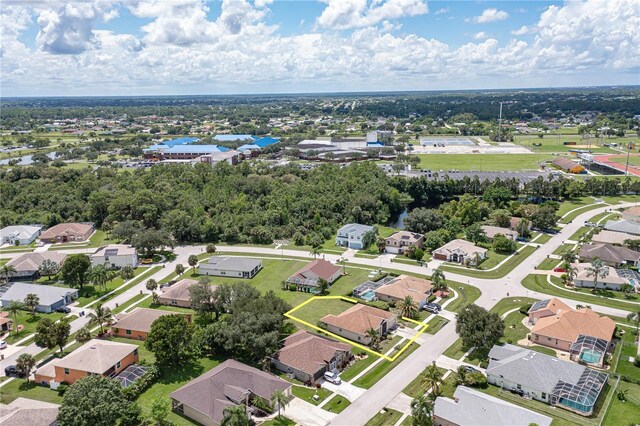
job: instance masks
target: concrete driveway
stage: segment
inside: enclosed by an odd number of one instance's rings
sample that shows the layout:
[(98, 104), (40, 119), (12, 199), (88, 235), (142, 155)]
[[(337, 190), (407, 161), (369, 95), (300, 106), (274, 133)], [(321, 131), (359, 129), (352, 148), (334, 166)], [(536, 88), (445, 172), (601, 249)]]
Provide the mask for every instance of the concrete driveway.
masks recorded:
[(282, 414), (291, 419), (300, 425), (309, 426), (325, 426), (336, 417), (336, 413), (331, 413), (298, 398), (293, 398)]
[(336, 385), (327, 381), (322, 384), (322, 387), (327, 389), (346, 398), (350, 401), (354, 400), (361, 396), (367, 390), (362, 388), (352, 385), (354, 384), (348, 383), (343, 381), (340, 385)]

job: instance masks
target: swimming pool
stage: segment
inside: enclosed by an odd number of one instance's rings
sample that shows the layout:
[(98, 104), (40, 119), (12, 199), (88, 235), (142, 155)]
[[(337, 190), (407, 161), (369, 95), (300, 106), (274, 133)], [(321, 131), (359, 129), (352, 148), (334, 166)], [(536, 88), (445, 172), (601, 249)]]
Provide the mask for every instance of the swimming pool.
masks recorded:
[(375, 293), (373, 290), (369, 290), (359, 295), (359, 299), (360, 298), (366, 301), (372, 301), (376, 299)]
[(595, 364), (599, 362), (600, 358), (600, 353), (594, 350), (586, 350), (581, 353), (580, 358), (583, 361), (590, 364)]

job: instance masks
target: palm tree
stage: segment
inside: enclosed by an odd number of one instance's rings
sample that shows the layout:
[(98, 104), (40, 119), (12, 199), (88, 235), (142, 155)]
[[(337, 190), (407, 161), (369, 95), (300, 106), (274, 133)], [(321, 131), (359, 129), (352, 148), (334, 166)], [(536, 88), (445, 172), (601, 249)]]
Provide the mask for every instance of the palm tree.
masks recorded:
[(182, 275), (185, 271), (185, 267), (181, 264), (177, 264), (175, 268), (175, 272), (177, 276), (178, 276)]
[(594, 293), (597, 288), (599, 278), (603, 278), (607, 277), (609, 272), (609, 268), (602, 260), (598, 258), (594, 258), (591, 263), (591, 266), (587, 267), (586, 272), (587, 277), (593, 277), (594, 285)]
[(426, 395), (421, 395), (421, 396), (412, 400), (411, 404), (412, 416), (413, 418), (412, 425), (417, 426), (432, 426), (433, 424), (432, 418), (433, 408), (433, 404)]
[(195, 268), (198, 264), (198, 257), (195, 255), (190, 255), (188, 258), (188, 264), (193, 268), (193, 272), (195, 275), (196, 270)]
[(89, 271), (89, 279), (92, 284), (96, 287), (102, 288), (105, 292), (106, 290), (107, 282), (111, 280), (113, 275), (112, 272), (103, 265), (97, 265), (92, 267)]
[(39, 298), (36, 294), (32, 293), (28, 293), (24, 300), (24, 305), (29, 308), (31, 313), (32, 317), (35, 317), (35, 313), (36, 309), (39, 304)]
[(459, 385), (463, 385), (466, 383), (467, 377), (467, 370), (464, 365), (463, 367), (462, 365), (458, 367), (456, 374), (456, 383)]
[(281, 409), (287, 408), (285, 407), (289, 405), (289, 399), (283, 391), (278, 389), (273, 392), (271, 396), (271, 400), (272, 406), (278, 405), (278, 417), (281, 417)]
[(223, 411), (223, 418), (219, 426), (249, 426), (250, 424), (245, 405), (240, 405), (230, 406), (225, 408)]
[(634, 287), (630, 284), (626, 283), (624, 283), (620, 285), (619, 290), (620, 291), (623, 293), (625, 298), (629, 298), (630, 297), (629, 295), (634, 291)]
[(89, 313), (88, 316), (90, 323), (97, 323), (100, 328), (100, 335), (104, 334), (103, 333), (103, 324), (109, 325), (113, 319), (113, 315), (111, 311), (108, 307), (104, 307), (104, 306), (100, 304), (96, 306), (93, 312)]
[(575, 278), (577, 274), (577, 268), (572, 265), (574, 264), (566, 262), (562, 265), (563, 268), (566, 272), (568, 283), (572, 283)]
[(39, 274), (47, 276), (48, 280), (51, 280), (51, 275), (52, 275), (56, 274), (59, 268), (59, 267), (58, 263), (50, 259), (45, 259), (42, 263), (39, 268)]
[(383, 252), (385, 249), (386, 245), (386, 241), (384, 237), (380, 236), (378, 236), (376, 240), (376, 246), (379, 252)]
[(17, 319), (19, 311), (23, 309), (23, 305), (19, 302), (15, 301), (11, 301), (8, 307), (7, 306), (7, 310), (9, 313), (11, 317), (12, 315), (14, 322), (14, 327), (17, 332), (18, 324), (18, 319)]
[(438, 396), (440, 392), (439, 386), (441, 382), (442, 377), (442, 373), (435, 364), (434, 361), (425, 371), (422, 382), (426, 387), (431, 389), (434, 396)]
[(413, 319), (418, 315), (418, 308), (412, 297), (413, 296), (408, 295), (398, 302), (398, 308), (400, 312), (401, 316), (408, 318)]
[(152, 292), (158, 288), (158, 284), (156, 280), (154, 279), (148, 279), (145, 286), (147, 290), (152, 291)]
[(6, 282), (10, 281), (9, 280), (9, 276), (14, 273), (16, 272), (15, 266), (6, 264), (1, 267), (0, 268), (0, 272), (4, 277)]
[(135, 276), (135, 271), (133, 267), (129, 265), (125, 265), (120, 271), (120, 275), (124, 281), (127, 281), (131, 279)]
[(16, 361), (16, 370), (23, 372), (26, 378), (27, 382), (29, 381), (29, 377), (33, 369), (37, 363), (36, 359), (30, 354), (24, 353), (19, 356)]
[(369, 328), (365, 333), (365, 337), (369, 338), (370, 340), (369, 346), (373, 349), (376, 350), (379, 346), (381, 340), (381, 336), (379, 331), (373, 328)]
[(322, 295), (326, 294), (329, 288), (329, 284), (328, 281), (322, 278), (319, 278), (317, 282), (318, 289), (318, 293), (321, 295)]
[(637, 310), (637, 311), (629, 313), (627, 317), (628, 320), (636, 323), (636, 336), (640, 336), (640, 309)]
[(439, 268), (438, 268), (433, 271), (431, 278), (434, 288), (434, 290), (438, 291), (439, 290), (446, 290), (448, 287), (446, 283), (444, 272)]
[(564, 263), (568, 263), (570, 264), (574, 262), (575, 262), (577, 256), (576, 255), (573, 251), (567, 251), (563, 253), (562, 252), (561, 259)]
[(315, 260), (317, 257), (320, 253), (320, 248), (318, 247), (312, 247), (312, 251), (311, 249), (310, 254)]

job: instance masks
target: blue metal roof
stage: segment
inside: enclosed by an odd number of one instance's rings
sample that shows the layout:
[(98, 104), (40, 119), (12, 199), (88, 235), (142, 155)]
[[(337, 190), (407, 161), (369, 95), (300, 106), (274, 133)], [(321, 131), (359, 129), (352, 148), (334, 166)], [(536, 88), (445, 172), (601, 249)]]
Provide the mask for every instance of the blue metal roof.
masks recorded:
[(213, 137), (213, 139), (217, 141), (234, 141), (243, 140), (252, 141), (256, 139), (256, 137), (249, 135), (243, 134), (245, 135), (237, 134), (219, 134)]
[(230, 149), (216, 145), (178, 145), (167, 149), (163, 152), (166, 154), (205, 154), (219, 152), (224, 152)]
[(252, 143), (255, 145), (260, 146), (258, 147), (263, 148), (265, 147), (279, 142), (279, 138), (266, 137), (262, 137), (262, 138), (257, 139)]
[(191, 144), (200, 140), (199, 138), (185, 137), (183, 137), (162, 142), (161, 144), (164, 145), (171, 147), (178, 145), (180, 145)]
[(252, 150), (257, 150), (261, 149), (261, 147), (257, 145), (253, 144), (246, 144), (239, 147), (238, 148), (239, 151)]
[(367, 146), (374, 147), (384, 147), (384, 143), (380, 142), (367, 142)]

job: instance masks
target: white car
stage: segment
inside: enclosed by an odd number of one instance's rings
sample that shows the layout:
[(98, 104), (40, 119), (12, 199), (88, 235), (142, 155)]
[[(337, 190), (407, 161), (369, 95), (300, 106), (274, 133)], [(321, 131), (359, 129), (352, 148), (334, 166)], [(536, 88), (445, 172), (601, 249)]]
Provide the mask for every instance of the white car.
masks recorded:
[(7, 344), (4, 340), (0, 340), (0, 349), (4, 349), (7, 348)]
[(334, 384), (339, 385), (341, 384), (341, 380), (338, 374), (336, 373), (328, 371), (324, 373), (324, 378), (325, 380)]

